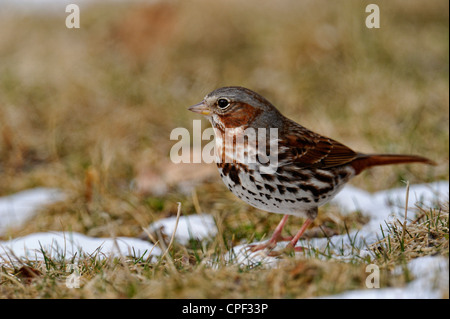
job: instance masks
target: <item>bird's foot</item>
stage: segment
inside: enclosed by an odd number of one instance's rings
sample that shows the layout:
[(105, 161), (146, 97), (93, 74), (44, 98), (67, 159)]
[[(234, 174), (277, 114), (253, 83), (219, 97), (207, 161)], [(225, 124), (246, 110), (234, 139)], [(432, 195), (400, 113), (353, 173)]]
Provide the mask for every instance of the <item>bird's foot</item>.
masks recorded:
[(294, 252), (303, 252), (308, 249), (307, 248), (302, 246), (293, 246), (292, 243), (289, 243), (284, 249), (284, 251), (288, 253), (293, 251)]
[(247, 246), (250, 250), (252, 252), (261, 251), (259, 250), (269, 249), (271, 250), (276, 247), (276, 245), (277, 241), (273, 241), (272, 239), (264, 243), (258, 244), (252, 244)]
[(264, 243), (259, 244), (255, 245), (248, 245), (248, 249), (249, 248), (251, 252), (255, 252), (263, 250), (268, 249), (267, 255), (273, 257), (277, 257), (283, 254), (289, 254), (293, 252), (303, 252), (307, 249), (306, 247), (298, 246), (294, 247), (291, 242), (284, 248), (280, 250), (273, 250), (276, 246), (277, 242), (284, 241), (290, 241), (291, 239), (292, 238), (285, 237), (281, 237), (276, 240), (277, 241), (273, 240), (272, 239)]
[(261, 250), (267, 249), (271, 249), (275, 248), (278, 242), (289, 241), (293, 240), (293, 236), (285, 237), (277, 234), (273, 234), (275, 235), (265, 243), (257, 244), (252, 244), (248, 245), (248, 246), (252, 252), (255, 252)]

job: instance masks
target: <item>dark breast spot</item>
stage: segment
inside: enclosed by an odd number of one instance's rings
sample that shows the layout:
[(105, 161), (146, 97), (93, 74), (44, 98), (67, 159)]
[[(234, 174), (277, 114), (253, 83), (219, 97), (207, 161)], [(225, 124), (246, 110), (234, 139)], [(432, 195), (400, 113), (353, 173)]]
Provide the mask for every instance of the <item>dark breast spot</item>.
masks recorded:
[(311, 175), (309, 174), (302, 173), (299, 171), (295, 170), (291, 170), (289, 173), (291, 174), (294, 179), (299, 180), (306, 181), (310, 179)]
[(309, 199), (310, 198), (305, 197), (300, 197), (295, 199), (298, 201), (304, 202), (308, 203), (312, 201)]
[(326, 183), (333, 183), (333, 177), (319, 172), (320, 171), (316, 171), (314, 177), (315, 178), (320, 181)]
[(284, 175), (279, 175), (277, 176), (279, 181), (282, 182), (287, 183), (291, 182), (291, 178), (288, 177)]
[(285, 192), (285, 187), (282, 185), (277, 185), (278, 190), (281, 195), (283, 195)]
[(241, 183), (239, 176), (239, 172), (237, 168), (233, 165), (233, 166), (231, 165), (230, 164), (231, 168), (229, 172), (229, 177), (236, 185), (240, 185)]
[(319, 197), (321, 193), (319, 189), (313, 185), (309, 184), (300, 184), (299, 187), (303, 189), (303, 190), (310, 191), (314, 197), (318, 198)]
[(222, 172), (224, 176), (228, 176), (229, 173), (231, 169), (232, 165), (229, 163), (223, 163), (222, 168)]
[(294, 187), (286, 187), (286, 190), (291, 193), (296, 193), (298, 190), (298, 188)]
[(270, 182), (274, 180), (275, 176), (270, 174), (261, 174), (261, 177), (265, 180)]

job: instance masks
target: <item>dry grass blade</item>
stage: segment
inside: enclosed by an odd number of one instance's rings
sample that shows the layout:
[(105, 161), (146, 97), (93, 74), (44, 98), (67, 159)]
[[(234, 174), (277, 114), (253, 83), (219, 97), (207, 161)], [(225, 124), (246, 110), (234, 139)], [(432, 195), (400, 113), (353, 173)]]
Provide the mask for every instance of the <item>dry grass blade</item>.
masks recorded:
[(407, 215), (409, 199), (409, 185), (410, 187), (409, 181), (407, 181), (406, 190), (405, 210), (405, 213), (403, 225), (402, 240), (403, 243), (404, 241), (406, 231)]
[[(169, 263), (171, 266), (172, 270), (176, 270), (174, 263), (172, 259), (168, 253), (172, 246), (174, 241), (179, 221), (179, 219), (181, 215), (181, 203), (179, 202), (176, 204), (178, 205), (177, 212), (176, 220), (173, 232), (172, 233), (170, 241), (161, 257), (161, 262), (167, 255), (167, 259)], [(165, 245), (163, 240), (161, 241), (160, 241), (162, 245)]]
[(378, 257), (378, 263), (393, 269), (397, 264), (419, 257), (429, 255), (436, 255), (449, 256), (449, 214), (448, 205), (442, 207), (430, 209), (426, 209), (418, 207), (420, 217), (414, 222), (407, 224), (398, 221), (388, 224), (389, 230), (385, 235), (383, 239), (369, 246)]

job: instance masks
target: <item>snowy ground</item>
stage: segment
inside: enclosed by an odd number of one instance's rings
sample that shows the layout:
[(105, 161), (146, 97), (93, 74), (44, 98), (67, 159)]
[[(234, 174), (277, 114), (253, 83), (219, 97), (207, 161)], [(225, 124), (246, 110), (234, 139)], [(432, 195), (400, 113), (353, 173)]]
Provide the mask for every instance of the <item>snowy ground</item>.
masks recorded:
[[(405, 287), (395, 288), (390, 288), (355, 290), (331, 296), (326, 296), (321, 298), (327, 299), (331, 298), (338, 299), (426, 299), (437, 299), (442, 298), (442, 294), (446, 291), (448, 296), (449, 286), (449, 260), (442, 256), (435, 257), (431, 256), (426, 256), (414, 259), (408, 263), (407, 267), (411, 275), (416, 279), (407, 284)], [(399, 273), (403, 269), (397, 269)]]
[[(0, 263), (13, 263), (20, 259), (37, 260), (43, 259), (45, 254), (54, 258), (62, 258), (71, 259), (75, 256), (91, 255), (101, 258), (108, 256), (131, 256), (151, 261), (153, 256), (159, 256), (163, 253), (160, 248), (147, 241), (135, 238), (122, 237), (114, 238), (95, 238), (72, 232), (48, 232), (33, 234), (0, 242)], [(392, 189), (371, 194), (348, 185), (331, 203), (339, 206), (343, 214), (358, 210), (371, 219), (361, 230), (350, 232), (350, 234), (334, 236), (329, 239), (319, 238), (300, 242), (299, 245), (322, 251), (328, 249), (326, 254), (331, 254), (336, 258), (351, 260), (355, 255), (364, 256), (368, 254), (367, 245), (375, 242), (382, 237), (380, 227), (391, 221), (404, 219), (406, 192), (405, 188)], [(439, 298), (443, 290), (448, 291), (448, 281), (449, 265), (448, 260), (442, 257), (429, 257), (416, 258), (408, 264), (411, 273), (418, 278), (403, 288), (372, 289), (361, 291), (354, 291), (331, 297), (341, 298)], [(25, 223), (45, 205), (65, 199), (63, 191), (44, 188), (37, 188), (0, 198), (0, 235)], [(194, 238), (200, 240), (213, 237), (218, 233), (213, 217), (207, 214), (180, 216), (175, 234), (175, 240), (183, 244)], [(449, 181), (443, 181), (430, 184), (410, 185), (408, 208), (409, 219), (414, 219), (415, 206), (432, 207), (439, 201), (449, 201)], [(270, 268), (276, 266), (278, 259), (260, 252), (249, 253), (246, 245), (239, 245), (229, 252), (230, 262), (251, 265), (255, 263), (263, 263)], [(170, 237), (175, 229), (176, 217), (159, 220), (149, 226), (148, 232), (153, 233), (159, 231)], [(279, 248), (284, 247), (281, 242)]]
[(64, 195), (60, 190), (47, 188), (35, 188), (33, 189), (27, 190), (8, 196), (0, 197), (0, 235), (2, 235), (10, 228), (20, 227), (27, 222), (30, 218), (36, 214), (40, 207), (62, 200), (66, 197)]
[[(335, 258), (352, 260), (356, 252), (361, 258), (370, 253), (366, 248), (366, 246), (376, 242), (382, 238), (381, 227), (385, 227), (386, 223), (392, 222), (398, 220), (404, 221), (406, 194), (406, 188), (400, 188), (382, 191), (372, 194), (349, 185), (347, 185), (330, 203), (339, 206), (342, 214), (350, 213), (355, 211), (359, 211), (364, 215), (370, 218), (370, 221), (359, 230), (351, 231), (347, 234), (334, 236), (330, 238), (319, 238), (306, 241), (299, 240), (298, 246), (313, 248), (319, 251), (326, 252), (326, 255), (332, 254)], [(414, 214), (416, 206), (425, 207), (435, 207), (438, 202), (448, 201), (449, 195), (449, 182), (444, 181), (427, 184), (411, 185), (409, 190), (408, 211), (408, 219), (414, 219)], [(245, 245), (234, 247), (234, 256), (240, 262), (250, 265), (262, 262), (269, 263), (276, 262), (276, 258), (268, 257), (257, 252), (250, 255)], [(281, 242), (277, 245), (282, 248), (288, 243), (286, 242)]]

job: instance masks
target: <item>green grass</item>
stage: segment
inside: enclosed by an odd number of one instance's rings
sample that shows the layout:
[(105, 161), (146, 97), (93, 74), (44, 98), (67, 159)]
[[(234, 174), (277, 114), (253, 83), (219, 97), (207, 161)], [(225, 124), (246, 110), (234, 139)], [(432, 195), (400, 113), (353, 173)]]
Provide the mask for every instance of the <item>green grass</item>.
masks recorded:
[[(57, 187), (68, 193), (68, 200), (43, 209), (24, 226), (7, 232), (0, 240), (42, 231), (75, 231), (98, 237), (125, 236), (138, 237), (151, 222), (177, 214), (177, 203), (182, 202), (182, 214), (210, 213), (218, 223), (219, 236), (204, 243), (192, 242), (186, 246), (174, 242), (166, 258), (158, 262), (139, 259), (80, 257), (81, 289), (68, 289), (65, 284), (69, 260), (46, 258), (43, 262), (25, 261), (24, 265), (40, 272), (29, 280), (25, 271), (6, 263), (0, 265), (0, 295), (5, 298), (298, 298), (326, 295), (365, 287), (367, 260), (339, 261), (329, 257), (327, 251), (313, 251), (303, 257), (284, 254), (277, 268), (245, 267), (226, 263), (223, 257), (235, 244), (269, 237), (281, 217), (256, 210), (235, 198), (222, 184), (216, 171), (199, 180), (193, 190), (185, 191), (177, 184), (192, 168), (171, 171), (169, 152), (174, 142), (168, 138), (174, 127), (192, 128), (192, 120), (199, 118), (187, 111), (187, 107), (201, 100), (206, 93), (223, 85), (242, 85), (261, 93), (277, 106), (282, 113), (305, 126), (362, 152), (411, 153), (427, 156), (439, 164), (435, 167), (413, 165), (376, 168), (352, 180), (353, 185), (371, 191), (403, 186), (405, 179), (412, 184), (449, 179), (448, 2), (440, 0), (379, 3), (381, 11), (381, 29), (369, 30), (364, 26), (366, 2), (357, 1), (243, 1), (211, 2), (198, 0), (187, 3), (175, 1), (165, 5), (121, 4), (98, 5), (83, 9), (80, 30), (65, 29), (64, 14), (45, 16), (3, 11), (0, 15), (0, 197), (35, 186)], [(448, 255), (448, 202), (438, 208), (419, 212), (424, 216), (409, 226), (405, 236), (400, 224), (382, 225), (385, 236), (374, 248), (374, 261), (382, 270), (382, 286), (403, 286), (409, 279), (390, 273), (393, 268), (421, 255)], [(331, 206), (324, 206), (311, 229), (310, 237), (324, 236), (320, 227), (329, 235), (349, 233), (368, 222), (357, 212), (345, 217)], [(156, 178), (152, 184), (164, 183), (161, 176), (170, 172), (172, 185), (158, 195), (137, 187), (142, 179)], [(291, 218), (285, 233), (295, 233), (302, 222), (301, 218)]]

